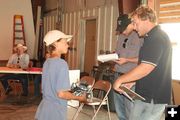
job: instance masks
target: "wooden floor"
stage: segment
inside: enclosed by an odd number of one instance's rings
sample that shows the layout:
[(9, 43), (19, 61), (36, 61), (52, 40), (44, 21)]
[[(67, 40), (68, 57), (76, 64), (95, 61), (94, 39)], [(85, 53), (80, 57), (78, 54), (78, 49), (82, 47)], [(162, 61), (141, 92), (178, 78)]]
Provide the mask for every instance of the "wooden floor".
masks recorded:
[[(34, 99), (33, 94), (33, 88), (31, 82), (30, 84), (30, 95), (29, 93), (28, 97), (22, 97), (17, 96), (12, 93), (9, 95), (3, 98), (1, 95), (0, 99), (0, 120), (34, 120), (34, 115), (35, 117), (36, 110), (41, 100), (41, 97)], [(101, 109), (97, 116), (96, 120), (108, 120), (108, 117), (107, 110), (103, 108), (101, 108)], [(68, 107), (68, 117), (67, 115), (68, 120), (72, 120), (72, 118), (75, 113), (76, 109), (72, 108), (73, 107)], [(84, 114), (80, 114), (77, 120), (90, 120), (92, 119), (88, 116)], [(93, 114), (92, 109), (92, 108), (85, 106), (86, 107), (82, 110), (85, 111), (87, 113)], [(111, 116), (112, 120), (118, 120), (116, 113), (112, 112), (111, 111)], [(161, 119), (162, 120), (164, 120), (164, 114)], [(1, 89), (0, 91), (0, 96), (1, 94)]]
[[(35, 113), (38, 105), (41, 99), (42, 98), (39, 98), (35, 100), (31, 100), (31, 98), (30, 97), (26, 98), (22, 98), (20, 99), (16, 97), (10, 96), (5, 100), (0, 102), (0, 120), (34, 120)], [(98, 114), (97, 116), (97, 120), (108, 120), (108, 118), (107, 109), (106, 111), (103, 107)], [(68, 107), (68, 120), (72, 120), (72, 118), (75, 113), (76, 109), (72, 108), (73, 107)], [(90, 120), (92, 119), (88, 116), (84, 114), (80, 114), (77, 120)], [(93, 113), (93, 110), (87, 106), (85, 106), (85, 109), (82, 109), (89, 114), (90, 113), (94, 114)], [(116, 114), (112, 112), (111, 114), (112, 120), (118, 120)]]
[[(2, 88), (0, 91), (0, 95), (2, 95), (1, 97), (0, 102), (0, 120), (34, 120), (34, 115), (35, 117), (36, 110), (41, 100), (41, 97), (34, 99), (33, 94), (33, 83), (30, 83), (30, 87), (29, 88), (30, 94), (26, 97), (19, 96), (15, 95), (14, 94), (13, 92), (11, 93), (7, 96), (5, 96), (1, 94), (2, 92)], [(108, 120), (107, 111), (106, 109), (102, 108), (98, 114), (96, 120)], [(75, 114), (76, 109), (72, 108), (73, 107), (68, 107), (68, 120), (72, 120), (73, 115)], [(86, 114), (80, 114), (77, 120), (91, 120), (91, 118), (90, 117), (85, 115)], [(85, 112), (90, 113), (92, 112), (93, 115), (93, 111), (90, 109), (93, 109), (86, 106), (85, 105), (85, 109), (83, 109)], [(113, 111), (111, 114), (112, 120), (118, 120), (116, 115)], [(2, 97), (3, 96), (5, 97)]]

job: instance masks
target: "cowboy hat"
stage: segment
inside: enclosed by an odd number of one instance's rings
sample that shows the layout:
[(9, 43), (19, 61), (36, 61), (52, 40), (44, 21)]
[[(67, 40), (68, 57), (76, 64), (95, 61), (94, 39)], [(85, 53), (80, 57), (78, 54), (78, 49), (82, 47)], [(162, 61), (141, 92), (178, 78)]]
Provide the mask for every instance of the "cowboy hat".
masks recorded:
[(14, 48), (14, 50), (16, 50), (22, 47), (24, 50), (27, 50), (27, 47), (19, 43), (20, 44), (17, 44)]

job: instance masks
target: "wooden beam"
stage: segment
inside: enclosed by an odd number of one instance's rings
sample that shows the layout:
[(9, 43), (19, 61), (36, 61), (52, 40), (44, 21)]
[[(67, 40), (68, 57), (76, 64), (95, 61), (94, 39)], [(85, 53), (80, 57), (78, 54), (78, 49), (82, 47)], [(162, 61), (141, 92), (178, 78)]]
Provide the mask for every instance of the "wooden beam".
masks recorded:
[(118, 0), (118, 3), (119, 15), (124, 13), (123, 8), (123, 0)]
[(160, 4), (166, 4), (173, 3), (180, 2), (179, 0), (160, 0)]
[(176, 5), (176, 6), (162, 7), (160, 7), (160, 11), (165, 11), (176, 10), (180, 10), (180, 5)]
[(180, 0), (160, 0), (160, 4), (159, 17), (159, 23), (173, 23), (180, 22)]
[(159, 22), (160, 24), (163, 23), (179, 23), (180, 21), (180, 17), (178, 18), (159, 18)]
[(176, 16), (180, 16), (180, 11), (176, 12), (163, 13), (160, 12), (159, 15), (159, 17), (169, 17)]

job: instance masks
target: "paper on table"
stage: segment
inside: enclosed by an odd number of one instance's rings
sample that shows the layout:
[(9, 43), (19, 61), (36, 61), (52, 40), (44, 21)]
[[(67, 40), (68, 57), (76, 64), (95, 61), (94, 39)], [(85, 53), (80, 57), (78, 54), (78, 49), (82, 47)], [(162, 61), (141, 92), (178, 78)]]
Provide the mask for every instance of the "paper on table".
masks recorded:
[(118, 55), (115, 53), (111, 54), (107, 54), (103, 55), (105, 54), (101, 55), (100, 55), (97, 57), (98, 61), (105, 62), (113, 60), (117, 60), (118, 59)]

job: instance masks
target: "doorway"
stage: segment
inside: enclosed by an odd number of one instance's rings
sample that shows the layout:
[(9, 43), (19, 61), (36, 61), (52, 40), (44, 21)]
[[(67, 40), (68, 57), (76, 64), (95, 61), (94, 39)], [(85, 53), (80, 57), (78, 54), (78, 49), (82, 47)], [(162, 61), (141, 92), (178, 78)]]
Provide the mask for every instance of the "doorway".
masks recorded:
[(95, 64), (96, 66), (96, 48), (97, 44), (96, 33), (96, 19), (89, 19), (91, 20), (86, 20), (85, 29), (85, 45), (84, 43), (85, 47), (84, 60), (84, 72), (86, 72), (90, 74), (92, 69)]

